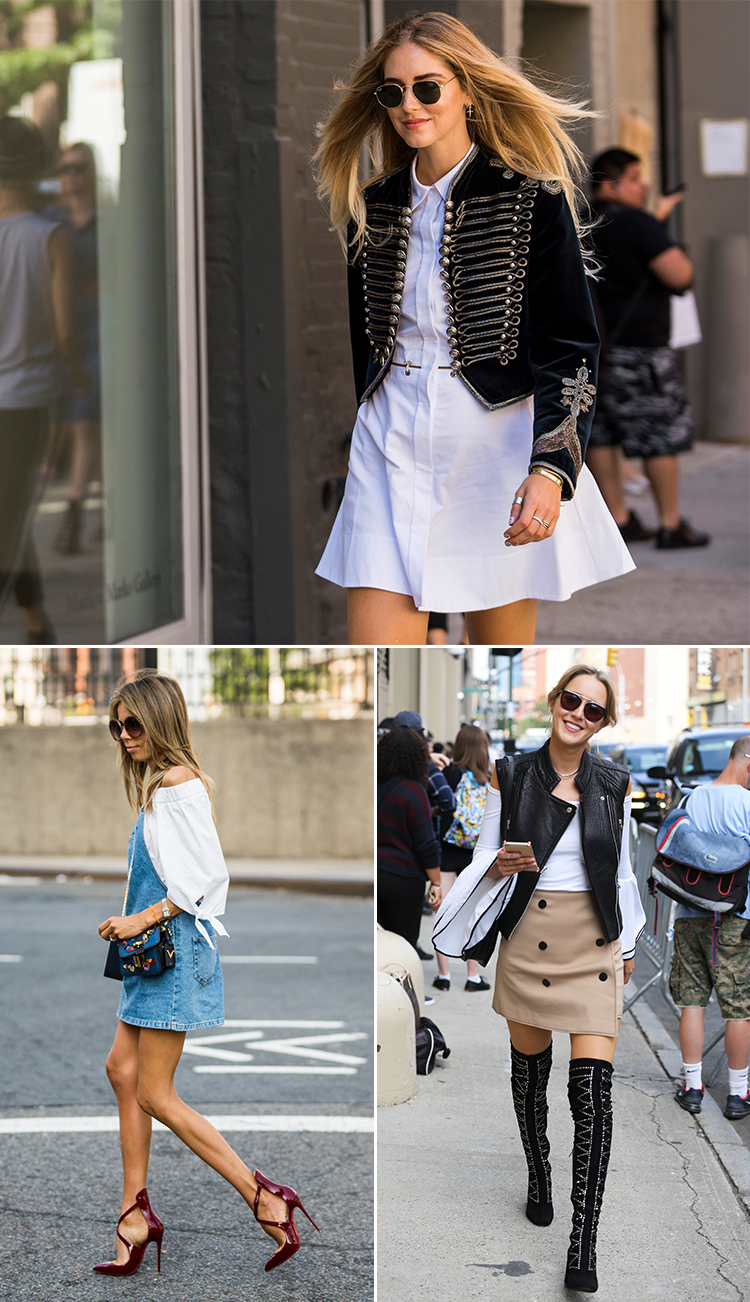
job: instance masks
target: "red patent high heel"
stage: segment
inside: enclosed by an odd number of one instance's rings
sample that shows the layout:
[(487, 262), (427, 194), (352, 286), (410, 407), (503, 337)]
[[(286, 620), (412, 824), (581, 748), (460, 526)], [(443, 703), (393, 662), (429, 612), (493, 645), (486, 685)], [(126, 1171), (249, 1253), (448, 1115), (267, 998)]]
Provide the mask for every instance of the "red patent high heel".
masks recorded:
[[(301, 1245), (299, 1235), (293, 1220), (294, 1209), (299, 1208), (318, 1232), (320, 1230), (302, 1204), (295, 1190), (287, 1186), (270, 1181), (256, 1169), (254, 1173), (258, 1185), (252, 1209), (256, 1220), (259, 1224), (276, 1226), (284, 1231), (286, 1240), (265, 1264), (266, 1273), (281, 1264), (297, 1252)], [(258, 1204), (261, 1188), (284, 1199), (288, 1208), (288, 1219), (284, 1221), (274, 1221), (261, 1219), (258, 1214)]]
[[(152, 1240), (157, 1246), (157, 1269), (160, 1274), (160, 1263), (163, 1225), (151, 1208), (145, 1187), (136, 1196), (136, 1202), (121, 1215), (117, 1223), (117, 1236), (128, 1248), (129, 1257), (125, 1263), (107, 1262), (93, 1266), (93, 1271), (107, 1275), (122, 1276), (133, 1274), (139, 1269), (147, 1246)], [(120, 1234), (119, 1227), (123, 1220), (138, 1207), (142, 1211), (148, 1227), (148, 1236), (142, 1244), (132, 1244)]]

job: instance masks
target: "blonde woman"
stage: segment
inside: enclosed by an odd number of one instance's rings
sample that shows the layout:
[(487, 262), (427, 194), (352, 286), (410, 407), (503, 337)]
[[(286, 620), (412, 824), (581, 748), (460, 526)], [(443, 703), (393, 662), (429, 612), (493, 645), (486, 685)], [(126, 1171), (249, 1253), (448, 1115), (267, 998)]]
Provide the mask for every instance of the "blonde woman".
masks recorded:
[[(526, 1215), (535, 1225), (547, 1226), (553, 1218), (546, 1098), (552, 1058), (552, 1031), (569, 1032), (571, 1049), (568, 1094), (574, 1122), (572, 1225), (564, 1285), (583, 1292), (598, 1291), (596, 1241), (613, 1131), (611, 1092), (612, 1067), (623, 1004), (623, 987), (632, 973), (637, 942), (646, 920), (629, 857), (630, 771), (589, 752), (589, 743), (603, 727), (617, 722), (615, 694), (608, 675), (592, 666), (579, 663), (567, 671), (548, 695), (552, 733), (541, 750), (516, 757), (509, 804), (501, 800), (499, 779), (507, 772), (507, 760), (500, 760), (493, 775), (474, 865), (489, 878), (517, 877), (502, 916), (493, 1008), (506, 1018), (510, 1034), (512, 1095), (529, 1172)], [(525, 857), (505, 844), (528, 842), (532, 853)]]
[[(574, 179), (581, 173), (581, 157), (565, 127), (588, 115), (584, 109), (546, 94), (487, 48), (463, 23), (444, 13), (427, 13), (396, 21), (364, 56), (324, 124), (317, 156), (319, 189), (348, 253), (351, 338), (359, 413), (353, 434), (346, 493), (317, 573), (348, 590), (350, 640), (425, 643), (429, 611), (466, 612), (469, 642), (534, 641), (537, 599), (564, 600), (578, 589), (633, 569), (630, 557), (583, 460), (592, 414), (599, 344), (581, 253), (574, 209)], [(369, 145), (377, 175), (364, 186), (358, 180), (362, 145)]]
[(148, 1243), (156, 1242), (159, 1270), (163, 1225), (151, 1208), (146, 1189), (152, 1122), (154, 1117), (170, 1128), (194, 1153), (226, 1179), (248, 1203), (258, 1221), (279, 1246), (264, 1268), (271, 1270), (294, 1254), (301, 1245), (292, 1214), (301, 1204), (294, 1190), (250, 1170), (209, 1122), (180, 1099), (173, 1084), (187, 1031), (224, 1024), (223, 988), (216, 936), (227, 934), (217, 917), (225, 910), (228, 877), (213, 818), (209, 781), (193, 752), (185, 700), (177, 681), (154, 670), (142, 670), (119, 680), (110, 703), (110, 731), (117, 744), (127, 797), (138, 818), (130, 839), (128, 883), (123, 916), (109, 917), (98, 929), (104, 940), (127, 941), (165, 922), (175, 964), (155, 977), (124, 971), (116, 1034), (105, 1066), (118, 1103), (123, 1174), (123, 1191), (115, 1260), (94, 1266), (93, 1270), (106, 1275), (128, 1275), (138, 1270)]

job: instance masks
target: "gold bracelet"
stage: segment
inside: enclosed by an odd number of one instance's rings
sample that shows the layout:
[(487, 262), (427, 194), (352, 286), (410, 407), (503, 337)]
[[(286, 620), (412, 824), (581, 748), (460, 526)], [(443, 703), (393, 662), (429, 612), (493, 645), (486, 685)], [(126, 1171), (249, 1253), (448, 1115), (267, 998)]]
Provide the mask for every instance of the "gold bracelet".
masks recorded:
[(540, 475), (550, 479), (557, 484), (562, 493), (564, 482), (561, 476), (545, 468), (535, 466), (531, 468), (530, 473)]

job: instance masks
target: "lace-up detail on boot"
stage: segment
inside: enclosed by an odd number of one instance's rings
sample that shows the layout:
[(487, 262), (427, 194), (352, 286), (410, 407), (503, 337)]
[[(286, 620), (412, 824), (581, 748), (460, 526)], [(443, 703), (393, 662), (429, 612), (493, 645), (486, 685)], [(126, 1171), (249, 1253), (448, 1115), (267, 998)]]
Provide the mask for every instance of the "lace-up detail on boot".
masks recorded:
[(566, 1287), (588, 1292), (597, 1292), (596, 1257), (597, 1230), (610, 1155), (612, 1134), (611, 1064), (603, 1060), (577, 1059), (570, 1062), (568, 1093), (574, 1122), (573, 1181), (571, 1196), (573, 1216), (565, 1279)]
[(511, 1082), (513, 1101), (527, 1163), (529, 1180), (526, 1215), (535, 1225), (549, 1225), (553, 1218), (551, 1179), (551, 1168), (549, 1160), (550, 1147), (546, 1132), (548, 1115), (547, 1090), (552, 1060), (552, 1045), (538, 1055), (524, 1055), (511, 1046)]

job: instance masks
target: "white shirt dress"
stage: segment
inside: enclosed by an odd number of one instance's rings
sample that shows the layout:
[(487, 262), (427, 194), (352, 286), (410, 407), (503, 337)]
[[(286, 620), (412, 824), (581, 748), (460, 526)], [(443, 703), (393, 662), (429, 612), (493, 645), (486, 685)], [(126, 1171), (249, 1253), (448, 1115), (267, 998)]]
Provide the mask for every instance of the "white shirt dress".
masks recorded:
[(218, 917), (225, 912), (229, 878), (211, 808), (210, 797), (199, 778), (170, 787), (160, 787), (154, 794), (152, 811), (146, 814), (144, 820), (144, 839), (153, 867), (164, 885), (167, 897), (178, 907), (194, 916), (197, 930), (214, 948), (202, 920), (207, 920), (220, 936), (228, 935)]
[(487, 410), (451, 372), (444, 295), (439, 262), (446, 192), (463, 161), (431, 187), (420, 184), (413, 169), (412, 217), (401, 315), (393, 364), (382, 383), (360, 408), (353, 433), (345, 495), (316, 574), (346, 588), (369, 587), (410, 595), (419, 609), (443, 612), (486, 610), (523, 599), (566, 600), (575, 591), (636, 568), (587, 466), (582, 467), (573, 501), (563, 504), (557, 527), (549, 540), (506, 548), (504, 537), (515, 492), (527, 475), (533, 440), (533, 397), (494, 411)]

